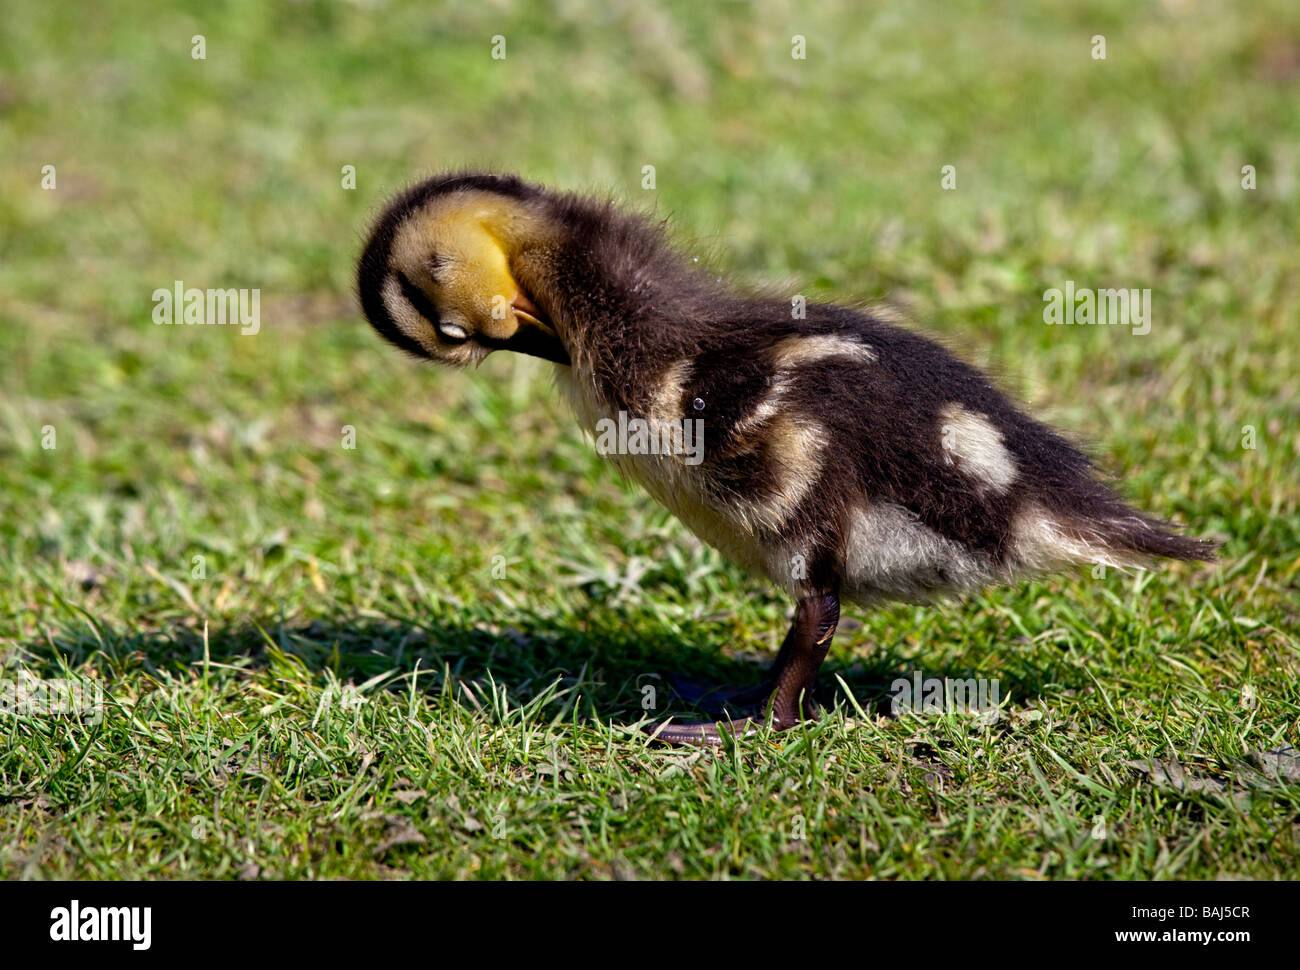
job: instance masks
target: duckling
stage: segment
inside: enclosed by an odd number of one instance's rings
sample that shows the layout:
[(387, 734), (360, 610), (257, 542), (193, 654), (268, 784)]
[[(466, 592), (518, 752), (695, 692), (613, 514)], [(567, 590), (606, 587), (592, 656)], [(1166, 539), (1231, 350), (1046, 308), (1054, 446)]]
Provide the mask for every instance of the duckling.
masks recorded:
[[(703, 540), (795, 598), (794, 618), (767, 680), (756, 688), (721, 690), (712, 696), (717, 722), (656, 724), (656, 738), (672, 744), (713, 743), (752, 732), (767, 719), (780, 731), (817, 716), (812, 690), (838, 624), (841, 602), (928, 601), (1079, 564), (1146, 565), (1156, 556), (1198, 561), (1213, 557), (1213, 543), (1180, 535), (1171, 524), (1132, 508), (1098, 478), (1089, 460), (1055, 431), (1023, 413), (984, 374), (930, 340), (861, 309), (809, 302), (800, 314), (785, 300), (747, 296), (675, 249), (664, 225), (599, 199), (551, 191), (511, 175), (455, 173), (427, 179), (396, 197), (377, 220), (359, 261), (358, 288), (363, 311), (378, 334), (413, 356), (456, 366), (475, 365), (495, 350), (510, 350), (548, 360), (582, 427), (593, 436), (633, 424), (656, 447), (609, 447), (609, 458)], [(692, 427), (702, 430), (701, 448), (681, 447)]]

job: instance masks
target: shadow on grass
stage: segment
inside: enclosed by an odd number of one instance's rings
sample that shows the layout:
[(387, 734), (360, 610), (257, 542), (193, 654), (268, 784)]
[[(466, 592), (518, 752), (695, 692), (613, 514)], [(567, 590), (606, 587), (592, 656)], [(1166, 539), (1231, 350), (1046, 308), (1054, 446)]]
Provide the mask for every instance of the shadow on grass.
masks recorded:
[[(35, 676), (58, 677), (60, 660), (72, 669), (93, 660), (111, 691), (113, 680), (142, 672), (157, 676), (166, 672), (196, 675), (207, 663), (252, 671), (298, 667), (314, 682), (329, 673), (340, 683), (361, 683), (391, 671), (387, 689), (410, 690), (410, 677), (416, 674), (419, 691), (436, 696), (450, 680), (459, 703), (471, 703), (463, 688), (479, 698), (490, 683), (506, 690), (513, 703), (525, 703), (558, 682), (567, 698), (578, 698), (575, 717), (630, 724), (647, 716), (642, 704), (647, 686), (655, 690), (654, 716), (699, 719), (706, 713), (676, 693), (673, 682), (741, 686), (760, 683), (776, 651), (760, 660), (734, 657), (710, 642), (709, 632), (678, 639), (673, 632), (618, 625), (619, 615), (611, 612), (589, 627), (538, 617), (504, 629), (489, 623), (431, 622), (373, 616), (323, 619), (291, 625), (275, 620), (208, 629), (185, 624), (163, 631), (115, 636), (103, 630), (67, 627), (44, 641), (20, 648), (19, 662)], [(845, 665), (829, 658), (820, 674), (817, 700), (827, 708), (846, 702), (839, 681), (847, 686), (859, 706), (870, 715), (891, 713), (891, 685), (900, 678), (910, 680), (921, 665), (926, 678), (996, 677), (1002, 697), (1012, 696), (1015, 706), (1047, 692), (1048, 677), (1029, 665), (1018, 671), (985, 671), (929, 665), (879, 649), (870, 658)], [(1057, 670), (1052, 678), (1052, 691), (1062, 689)]]

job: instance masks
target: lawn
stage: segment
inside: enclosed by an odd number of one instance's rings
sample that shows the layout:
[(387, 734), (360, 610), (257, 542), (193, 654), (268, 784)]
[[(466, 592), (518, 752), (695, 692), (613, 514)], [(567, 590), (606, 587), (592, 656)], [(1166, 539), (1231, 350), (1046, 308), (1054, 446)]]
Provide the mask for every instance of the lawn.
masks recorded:
[[(0, 685), (66, 680), (102, 704), (73, 715), (30, 704), (0, 712), (0, 873), (9, 878), (561, 878), (1207, 879), (1295, 877), (1300, 851), (1300, 655), (1300, 9), (1292, 0), (922, 4), (630, 3), (199, 2), (86, 4), (54, 1), (6, 10), (0, 65)], [(563, 188), (598, 191), (670, 219), (684, 245), (743, 282), (825, 299), (884, 301), (982, 367), (1040, 416), (1076, 434), (1134, 502), (1223, 543), (1219, 562), (1067, 574), (937, 605), (848, 610), (821, 679), (826, 718), (810, 728), (693, 752), (649, 745), (642, 724), (689, 713), (668, 678), (756, 681), (783, 636), (792, 604), (720, 557), (612, 471), (564, 412), (544, 362), (497, 355), (474, 373), (454, 373), (404, 359), (372, 334), (356, 307), (351, 276), (368, 223), (387, 197), (415, 177), (455, 166), (495, 167)], [(1151, 331), (1045, 325), (1043, 292), (1067, 285), (1151, 289)], [(153, 292), (184, 286), (260, 290), (260, 330), (155, 325)], [(994, 714), (893, 714), (889, 686), (912, 673), (997, 680), (1002, 704)]]

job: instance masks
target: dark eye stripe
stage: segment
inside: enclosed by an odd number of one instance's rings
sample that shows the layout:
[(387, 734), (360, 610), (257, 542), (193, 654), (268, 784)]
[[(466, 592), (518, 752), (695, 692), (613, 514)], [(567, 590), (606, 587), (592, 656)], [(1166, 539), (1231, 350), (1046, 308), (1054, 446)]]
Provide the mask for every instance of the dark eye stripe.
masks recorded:
[(439, 312), (422, 290), (417, 287), (406, 277), (404, 273), (398, 272), (397, 277), (402, 294), (418, 313), (432, 324), (436, 324), (439, 318)]
[(404, 274), (399, 272), (397, 275), (402, 294), (422, 317), (433, 324), (439, 338), (442, 342), (454, 345), (465, 343), (469, 338), (467, 334), (460, 336), (448, 333), (443, 327), (439, 312), (422, 290), (414, 285)]

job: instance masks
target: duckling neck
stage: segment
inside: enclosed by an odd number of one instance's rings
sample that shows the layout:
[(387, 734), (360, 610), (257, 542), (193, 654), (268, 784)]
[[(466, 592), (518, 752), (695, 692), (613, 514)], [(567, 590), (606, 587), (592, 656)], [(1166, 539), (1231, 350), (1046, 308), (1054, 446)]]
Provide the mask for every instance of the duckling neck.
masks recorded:
[(518, 237), (512, 267), (520, 284), (551, 321), (568, 352), (577, 382), (597, 384), (605, 401), (615, 408), (632, 408), (636, 402), (634, 374), (683, 356), (715, 327), (710, 321), (735, 318), (734, 307), (741, 302), (696, 263), (674, 251), (661, 225), (622, 213), (605, 203), (569, 198), (551, 201), (548, 216), (532, 224), (534, 231)]

